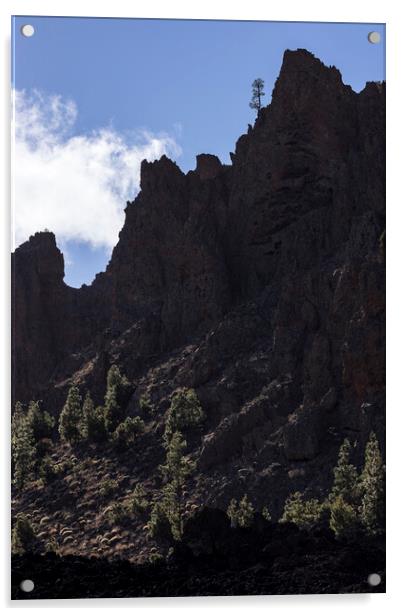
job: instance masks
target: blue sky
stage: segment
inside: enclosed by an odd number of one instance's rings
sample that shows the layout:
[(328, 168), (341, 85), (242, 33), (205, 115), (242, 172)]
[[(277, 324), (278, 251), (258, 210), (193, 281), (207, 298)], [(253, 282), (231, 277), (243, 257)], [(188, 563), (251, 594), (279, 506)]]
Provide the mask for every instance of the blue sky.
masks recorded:
[[(194, 168), (196, 153), (207, 152), (216, 154), (226, 163), (237, 139), (255, 118), (249, 106), (252, 79), (259, 76), (265, 80), (265, 105), (269, 102), (272, 89), (279, 72), (284, 49), (308, 48), (326, 64), (338, 66), (345, 82), (359, 92), (367, 81), (385, 79), (384, 26), (369, 24), (345, 24), (116, 19), (32, 17), (15, 17), (13, 24), (13, 87), (20, 93), (16, 110), (18, 145), (15, 156), (15, 218), (17, 222), (17, 244), (28, 237), (37, 216), (38, 230), (55, 226), (58, 244), (66, 255), (66, 282), (74, 286), (90, 282), (96, 273), (104, 269), (123, 219), (122, 209), (126, 198), (132, 199), (138, 189), (138, 165), (141, 157), (153, 158), (167, 152), (184, 171)], [(35, 35), (29, 39), (20, 35), (20, 28), (25, 22), (35, 26)], [(367, 33), (373, 30), (381, 32), (382, 42), (377, 45), (368, 44)], [(109, 169), (115, 174), (105, 181)], [(85, 187), (86, 169), (90, 176)]]

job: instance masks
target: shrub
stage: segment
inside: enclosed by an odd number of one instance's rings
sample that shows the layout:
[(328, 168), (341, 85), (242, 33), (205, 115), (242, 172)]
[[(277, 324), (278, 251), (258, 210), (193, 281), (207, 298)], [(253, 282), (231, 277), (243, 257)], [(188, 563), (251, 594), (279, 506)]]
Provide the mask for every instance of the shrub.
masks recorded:
[(34, 529), (26, 515), (22, 514), (18, 514), (16, 520), (15, 525), (12, 531), (12, 537), (11, 541), (12, 553), (21, 554), (32, 549), (36, 538)]
[(147, 499), (145, 490), (141, 484), (137, 484), (131, 496), (127, 500), (127, 507), (130, 512), (136, 516), (143, 515), (148, 508), (149, 504)]
[(126, 449), (135, 442), (137, 436), (143, 432), (145, 428), (144, 422), (137, 416), (133, 418), (131, 417), (126, 418), (123, 422), (119, 424), (113, 434), (113, 439), (114, 443), (118, 449), (122, 450)]
[(351, 464), (349, 460), (352, 449), (349, 439), (345, 439), (339, 450), (338, 461), (336, 466), (334, 469), (334, 483), (329, 498), (330, 501), (339, 496), (345, 501), (352, 504), (357, 502), (359, 496), (358, 483), (358, 473), (356, 467)]
[(321, 520), (325, 505), (316, 499), (307, 500), (303, 500), (301, 492), (295, 492), (286, 499), (282, 516), (278, 522), (291, 522), (302, 528), (306, 528), (308, 529)]
[(35, 440), (32, 425), (28, 420), (28, 416), (24, 414), (21, 403), (17, 403), (15, 412), (12, 419), (11, 434), (11, 446), (13, 466), (13, 474), (14, 482), (18, 489), (23, 489), (27, 481), (31, 479), (34, 471), (36, 459), (36, 451)]
[(46, 456), (42, 461), (39, 468), (39, 476), (41, 480), (43, 485), (47, 485), (56, 479), (59, 473), (59, 469), (58, 465), (53, 462), (50, 457)]
[(59, 422), (59, 432), (61, 439), (71, 443), (75, 443), (79, 441), (81, 436), (80, 430), (82, 410), (81, 409), (81, 398), (78, 387), (72, 386), (69, 391), (66, 402), (61, 412)]
[(116, 501), (116, 502), (112, 503), (110, 507), (107, 512), (107, 517), (109, 521), (113, 524), (120, 524), (127, 519), (127, 511), (125, 507), (122, 503)]
[(92, 401), (88, 400), (84, 416), (84, 426), (83, 430), (84, 436), (89, 442), (98, 443), (106, 441), (108, 437), (105, 420), (105, 410), (101, 405), (94, 409)]
[(112, 365), (108, 371), (107, 380), (107, 387), (105, 397), (105, 421), (106, 427), (109, 432), (113, 432), (119, 423), (124, 419), (125, 411), (131, 392), (131, 387), (129, 382), (125, 376), (121, 374), (120, 370), (117, 365)]
[(251, 526), (253, 522), (254, 516), (254, 508), (252, 504), (248, 499), (247, 495), (245, 494), (238, 504), (235, 499), (231, 499), (229, 506), (227, 510), (227, 514), (231, 521), (232, 526), (237, 526), (245, 528)]
[(357, 533), (359, 526), (359, 519), (356, 510), (352, 505), (345, 501), (343, 497), (339, 495), (332, 500), (329, 505), (330, 513), (330, 527), (334, 532), (337, 537), (351, 538)]
[(272, 518), (268, 508), (267, 506), (264, 506), (261, 512), (261, 513), (263, 517), (266, 521), (271, 521)]
[(154, 415), (155, 411), (155, 410), (148, 395), (144, 395), (140, 397), (139, 402), (139, 406), (142, 412), (148, 415)]
[(360, 519), (369, 535), (374, 535), (384, 531), (385, 521), (385, 467), (383, 463), (376, 435), (372, 432), (366, 445), (365, 452), (365, 461), (363, 470), (360, 479), (360, 486), (362, 497), (360, 509)]
[(184, 388), (175, 392), (172, 398), (170, 407), (168, 411), (165, 430), (165, 440), (168, 442), (175, 432), (182, 432), (199, 425), (205, 420), (205, 416), (196, 393), (194, 389), (188, 389)]
[(119, 483), (115, 480), (109, 479), (104, 479), (99, 485), (99, 493), (101, 497), (106, 498), (110, 497), (118, 488), (119, 487)]

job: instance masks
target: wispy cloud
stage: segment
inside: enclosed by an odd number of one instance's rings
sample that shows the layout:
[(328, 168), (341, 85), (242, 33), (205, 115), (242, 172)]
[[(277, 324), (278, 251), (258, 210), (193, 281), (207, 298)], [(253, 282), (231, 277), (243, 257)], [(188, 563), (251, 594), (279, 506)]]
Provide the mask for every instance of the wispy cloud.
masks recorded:
[(111, 128), (102, 128), (88, 134), (73, 134), (78, 112), (75, 102), (56, 95), (48, 95), (38, 92), (14, 91), (13, 144), (13, 194), (14, 242), (17, 246), (35, 232), (47, 228), (53, 231), (60, 241), (78, 240), (90, 243), (94, 247), (105, 247), (109, 249), (115, 245), (124, 217), (123, 211), (127, 199), (132, 199), (139, 190), (140, 163), (143, 159), (154, 160), (165, 154), (176, 157), (182, 152), (174, 138), (166, 134), (156, 135), (144, 130), (137, 132), (134, 137), (121, 134)]

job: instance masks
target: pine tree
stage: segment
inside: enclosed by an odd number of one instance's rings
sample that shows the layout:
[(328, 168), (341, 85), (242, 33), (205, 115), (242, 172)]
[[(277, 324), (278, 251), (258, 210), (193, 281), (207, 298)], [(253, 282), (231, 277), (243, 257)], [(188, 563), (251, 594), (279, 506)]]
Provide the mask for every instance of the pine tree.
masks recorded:
[(119, 367), (116, 365), (112, 365), (108, 371), (107, 380), (107, 387), (105, 397), (105, 421), (106, 427), (109, 432), (113, 432), (119, 423), (125, 419), (125, 409), (131, 392), (131, 388), (129, 382), (125, 376), (121, 374)]
[(79, 441), (81, 436), (80, 429), (82, 418), (82, 412), (81, 405), (82, 401), (79, 390), (76, 386), (72, 386), (69, 391), (66, 402), (61, 412), (59, 422), (59, 432), (61, 439), (71, 443), (75, 443)]
[(177, 431), (173, 433), (172, 437), (167, 445), (166, 464), (159, 466), (162, 474), (167, 482), (163, 489), (161, 506), (164, 513), (169, 521), (173, 537), (177, 540), (181, 538), (183, 527), (183, 510), (182, 506), (183, 488), (189, 475), (193, 473), (195, 469), (195, 463), (186, 456), (184, 454), (187, 444), (181, 433)]
[(352, 504), (356, 504), (359, 495), (358, 484), (358, 473), (356, 467), (350, 463), (350, 456), (352, 449), (349, 439), (345, 439), (339, 450), (337, 465), (334, 469), (334, 483), (329, 498), (330, 502), (339, 496), (346, 502)]
[(12, 454), (14, 483), (19, 490), (23, 489), (26, 483), (32, 476), (35, 467), (36, 459), (36, 447), (32, 424), (28, 419), (28, 417), (23, 411), (22, 405), (18, 402), (12, 419), (11, 436), (11, 448)]
[(342, 495), (339, 495), (334, 497), (329, 506), (330, 510), (330, 522), (329, 520), (330, 527), (334, 532), (337, 537), (342, 537), (349, 538), (354, 536), (359, 530), (359, 520), (356, 508), (346, 501), (344, 499)]
[(362, 496), (360, 511), (360, 518), (368, 533), (372, 535), (378, 534), (384, 530), (385, 520), (385, 469), (376, 435), (372, 432), (366, 445), (365, 452), (365, 461), (363, 470), (360, 479), (360, 485)]
[(31, 424), (35, 440), (37, 442), (42, 439), (51, 437), (53, 428), (55, 424), (55, 420), (50, 414), (42, 409), (38, 401), (31, 401), (29, 404), (27, 416), (28, 420)]
[(253, 81), (252, 86), (252, 97), (251, 101), (249, 105), (252, 109), (256, 109), (258, 112), (261, 108), (261, 97), (265, 96), (264, 87), (264, 81), (260, 78), (258, 78)]
[(170, 407), (168, 411), (164, 436), (165, 442), (169, 442), (170, 439), (175, 432), (182, 432), (202, 424), (205, 419), (205, 415), (197, 395), (194, 389), (182, 388), (175, 392), (172, 398)]

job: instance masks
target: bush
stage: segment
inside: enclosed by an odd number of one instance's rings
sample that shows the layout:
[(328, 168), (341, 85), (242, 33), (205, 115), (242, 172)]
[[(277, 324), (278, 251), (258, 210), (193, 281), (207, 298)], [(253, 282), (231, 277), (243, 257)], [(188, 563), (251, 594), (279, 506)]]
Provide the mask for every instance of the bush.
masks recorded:
[(107, 387), (105, 397), (105, 421), (106, 427), (109, 432), (113, 432), (121, 421), (125, 419), (125, 411), (132, 389), (129, 382), (125, 376), (121, 374), (120, 370), (117, 365), (112, 365), (108, 371), (107, 380)]
[(23, 554), (24, 552), (31, 551), (34, 545), (36, 538), (34, 529), (26, 515), (22, 514), (18, 514), (16, 520), (15, 525), (12, 531), (11, 547), (14, 554)]
[(113, 434), (113, 441), (117, 448), (121, 450), (127, 449), (131, 445), (135, 442), (137, 436), (143, 432), (145, 428), (144, 422), (137, 416), (133, 418), (131, 417), (126, 418), (123, 422), (119, 424)]
[(118, 488), (119, 487), (119, 483), (115, 480), (109, 479), (104, 479), (99, 485), (99, 493), (101, 497), (106, 498), (110, 497)]
[(248, 499), (247, 495), (245, 494), (238, 504), (235, 499), (231, 499), (229, 506), (227, 510), (227, 514), (231, 522), (232, 526), (237, 526), (245, 528), (251, 526), (253, 522), (254, 516), (254, 508), (252, 504)]
[(148, 522), (149, 534), (152, 538), (157, 538), (170, 541), (172, 540), (171, 524), (166, 511), (165, 504), (162, 502), (156, 502), (153, 506), (151, 510), (150, 518)]
[(141, 484), (137, 484), (131, 496), (127, 500), (127, 507), (130, 512), (131, 513), (136, 516), (140, 516), (144, 514), (148, 508), (149, 504), (147, 499), (145, 490)]
[(365, 464), (360, 479), (360, 488), (362, 496), (360, 511), (360, 519), (369, 535), (375, 535), (384, 531), (385, 524), (385, 469), (379, 447), (378, 441), (374, 433), (372, 432), (366, 445), (365, 452)]
[(79, 441), (81, 437), (81, 425), (82, 415), (81, 404), (82, 400), (77, 387), (73, 386), (69, 390), (66, 402), (61, 412), (59, 422), (59, 432), (61, 439), (71, 443), (75, 443)]
[(168, 442), (175, 432), (182, 432), (202, 424), (205, 419), (205, 415), (203, 411), (196, 393), (194, 389), (188, 389), (184, 388), (175, 392), (172, 398), (170, 407), (168, 411), (165, 430), (165, 440)]
[(116, 501), (116, 502), (112, 503), (110, 507), (107, 512), (107, 517), (111, 524), (120, 524), (126, 520), (128, 516), (127, 511), (125, 507), (122, 503)]
[(330, 527), (334, 532), (337, 537), (351, 538), (358, 532), (359, 526), (359, 519), (355, 508), (350, 504), (344, 500), (342, 496), (337, 496), (331, 501), (329, 506), (330, 512)]
[(295, 524), (301, 528), (309, 529), (321, 520), (325, 506), (316, 499), (307, 500), (303, 500), (301, 492), (295, 492), (286, 499), (282, 516), (278, 522), (290, 522)]

